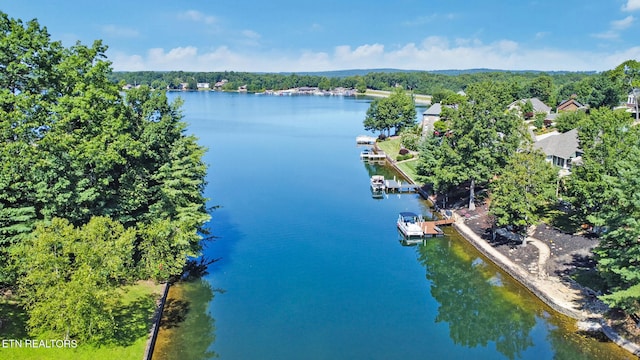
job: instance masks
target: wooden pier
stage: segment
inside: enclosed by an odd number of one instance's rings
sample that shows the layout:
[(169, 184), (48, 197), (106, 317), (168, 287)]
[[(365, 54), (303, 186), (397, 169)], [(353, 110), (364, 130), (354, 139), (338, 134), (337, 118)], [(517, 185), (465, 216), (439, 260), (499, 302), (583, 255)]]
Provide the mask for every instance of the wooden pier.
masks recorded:
[(360, 158), (363, 160), (374, 161), (382, 161), (386, 159), (386, 155), (384, 152), (380, 153), (375, 153), (371, 151), (364, 151), (360, 154)]
[(403, 182), (395, 179), (391, 179), (385, 180), (385, 190), (392, 192), (413, 192), (420, 188), (420, 185), (414, 184), (407, 182)]
[(440, 226), (445, 225), (451, 225), (456, 221), (452, 218), (448, 219), (442, 219), (431, 221), (427, 221), (419, 222), (420, 227), (421, 227), (425, 237), (434, 237), (441, 236), (445, 233), (440, 228)]
[(363, 145), (371, 145), (375, 144), (377, 138), (363, 135), (361, 136), (356, 137), (356, 144)]

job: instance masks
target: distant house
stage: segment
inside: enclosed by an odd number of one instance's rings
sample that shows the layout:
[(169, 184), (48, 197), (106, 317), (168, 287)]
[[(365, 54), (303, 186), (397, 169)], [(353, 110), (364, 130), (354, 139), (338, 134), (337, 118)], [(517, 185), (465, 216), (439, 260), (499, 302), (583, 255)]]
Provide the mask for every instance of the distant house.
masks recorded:
[(515, 101), (508, 106), (508, 110), (516, 110), (520, 112), (524, 104), (528, 101), (530, 101), (533, 107), (533, 114), (528, 115), (526, 114), (520, 114), (524, 117), (531, 117), (535, 114), (542, 113), (547, 114), (551, 114), (551, 107), (550, 107), (537, 98), (533, 97), (535, 98), (522, 99)]
[(577, 128), (565, 133), (552, 133), (536, 141), (534, 147), (541, 150), (546, 156), (547, 161), (560, 168), (560, 175), (568, 175), (572, 166), (580, 163), (583, 152), (579, 147), (578, 134)]
[(200, 89), (208, 89), (210, 88), (210, 84), (208, 83), (197, 83), (197, 88)]
[(572, 95), (570, 99), (564, 100), (557, 106), (557, 112), (568, 111), (585, 110), (588, 108), (587, 107), (576, 100), (575, 95)]
[(222, 79), (222, 80), (215, 83), (214, 85), (214, 89), (217, 90), (221, 90), (223, 87), (228, 81), (227, 79)]

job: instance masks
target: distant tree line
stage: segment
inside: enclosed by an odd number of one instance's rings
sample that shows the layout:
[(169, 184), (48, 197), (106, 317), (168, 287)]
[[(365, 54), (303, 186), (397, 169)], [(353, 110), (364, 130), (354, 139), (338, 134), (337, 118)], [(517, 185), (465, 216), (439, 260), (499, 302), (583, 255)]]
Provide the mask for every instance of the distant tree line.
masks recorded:
[(212, 85), (223, 80), (228, 80), (222, 90), (236, 91), (238, 87), (246, 85), (249, 92), (261, 92), (267, 90), (281, 90), (299, 87), (316, 87), (327, 90), (339, 87), (350, 88), (366, 88), (376, 90), (391, 90), (398, 87), (420, 94), (435, 95), (463, 91), (471, 84), (486, 82), (495, 82), (506, 83), (512, 96), (517, 99), (536, 97), (550, 106), (555, 106), (561, 101), (575, 94), (580, 102), (596, 107), (617, 102), (620, 86), (610, 82), (610, 78), (602, 73), (584, 72), (523, 72), (495, 71), (448, 74), (426, 72), (372, 72), (368, 74), (337, 77), (324, 75), (259, 73), (226, 71), (222, 72), (195, 72), (173, 71), (163, 72), (142, 71), (138, 72), (114, 72), (110, 74), (109, 80), (123, 84), (146, 85), (156, 89), (181, 89), (181, 84), (188, 84), (188, 89), (195, 90), (197, 83), (207, 83)]

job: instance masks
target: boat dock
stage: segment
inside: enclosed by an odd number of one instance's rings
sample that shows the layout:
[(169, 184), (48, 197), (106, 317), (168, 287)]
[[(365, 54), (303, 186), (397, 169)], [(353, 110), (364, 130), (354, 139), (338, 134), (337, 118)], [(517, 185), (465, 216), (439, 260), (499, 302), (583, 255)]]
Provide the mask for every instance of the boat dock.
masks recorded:
[(369, 149), (368, 149), (361, 152), (360, 157), (362, 160), (375, 161), (383, 161), (386, 159), (386, 155), (384, 152), (380, 151), (377, 153)]
[(407, 182), (403, 182), (394, 178), (395, 179), (385, 179), (385, 190), (391, 192), (412, 192), (416, 191), (422, 186), (414, 184)]
[(359, 145), (371, 145), (375, 144), (377, 138), (370, 136), (361, 135), (361, 136), (356, 137), (356, 143)]
[(452, 217), (433, 220), (424, 220), (423, 217), (409, 212), (401, 212), (397, 222), (397, 227), (403, 238), (402, 241), (407, 244), (416, 244), (430, 237), (439, 237), (444, 235), (444, 231), (440, 227), (444, 225), (452, 225), (456, 220)]

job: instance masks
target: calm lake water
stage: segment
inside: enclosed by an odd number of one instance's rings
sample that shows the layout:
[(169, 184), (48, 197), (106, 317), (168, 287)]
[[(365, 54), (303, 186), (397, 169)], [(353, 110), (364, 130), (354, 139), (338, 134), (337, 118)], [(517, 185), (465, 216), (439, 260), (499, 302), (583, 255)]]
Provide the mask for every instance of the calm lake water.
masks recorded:
[(482, 359), (607, 359), (633, 358), (616, 346), (578, 335), (570, 320), (555, 313), (487, 261), (449, 228), (447, 237), (431, 240), (425, 246), (401, 247), (395, 225), (398, 211), (429, 212), (428, 205), (416, 195), (391, 195), (382, 199), (373, 199), (369, 187), (370, 174), (394, 175), (391, 169), (362, 163), (354, 138), (363, 133), (362, 122), (369, 104), (366, 100), (337, 97), (283, 97), (205, 92), (173, 94), (185, 99), (184, 112), (189, 128), (209, 150), (204, 160), (210, 165), (206, 193), (211, 205), (222, 206), (212, 211), (211, 230), (218, 239), (204, 249), (209, 258), (222, 258), (210, 267), (210, 274), (200, 282), (176, 288), (186, 314), (188, 320), (160, 336), (171, 350), (153, 358), (197, 359), (218, 356), (223, 359), (427, 359), (451, 358)]

